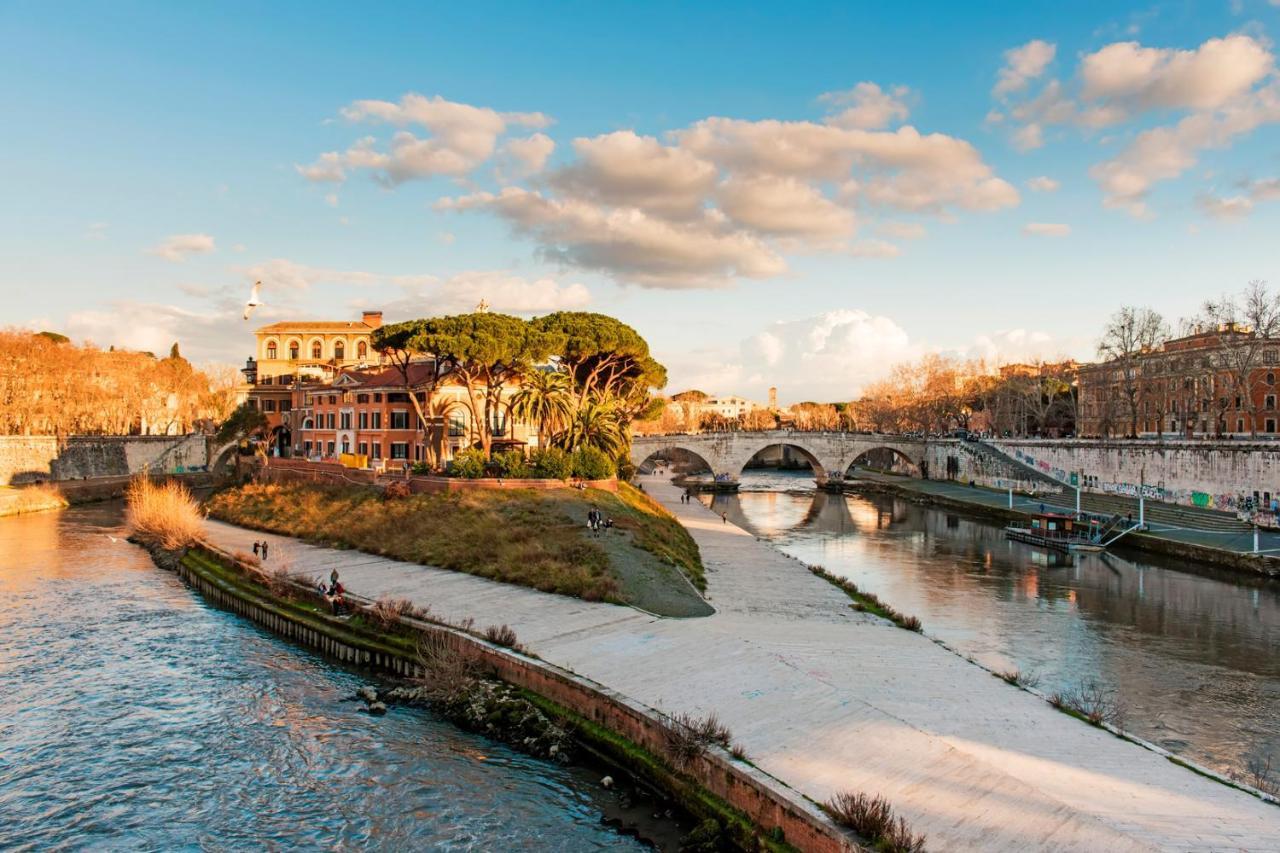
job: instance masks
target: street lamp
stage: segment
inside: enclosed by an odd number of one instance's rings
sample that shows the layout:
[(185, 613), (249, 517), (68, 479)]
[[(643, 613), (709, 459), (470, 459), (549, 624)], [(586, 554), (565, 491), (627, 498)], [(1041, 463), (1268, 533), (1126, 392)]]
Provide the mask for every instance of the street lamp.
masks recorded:
[(244, 374), (247, 384), (252, 385), (256, 385), (258, 369), (256, 361), (251, 355), (246, 361), (245, 367), (240, 370)]

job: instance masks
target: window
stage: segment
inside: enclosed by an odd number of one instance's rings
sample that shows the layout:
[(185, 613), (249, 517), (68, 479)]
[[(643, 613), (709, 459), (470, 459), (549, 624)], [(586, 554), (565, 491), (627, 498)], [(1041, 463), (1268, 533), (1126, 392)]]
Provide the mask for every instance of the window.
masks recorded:
[(263, 400), (263, 412), (274, 412), (276, 407), (275, 404), (275, 400)]
[(344, 430), (350, 430), (352, 421), (351, 418), (351, 412), (345, 411), (340, 413), (340, 428)]
[(342, 453), (350, 453), (350, 441), (349, 437), (344, 436), (341, 443)]
[(1274, 348), (1269, 348), (1264, 350), (1263, 355), (1263, 361), (1267, 364), (1273, 364), (1277, 363), (1277, 350)]
[(1265, 422), (1265, 432), (1270, 433), (1276, 433), (1275, 425), (1276, 427), (1276, 422), (1274, 418), (1268, 418)]
[(408, 394), (399, 392), (387, 394), (387, 402), (394, 402), (405, 403), (409, 402)]
[(290, 360), (297, 360), (299, 356), (299, 343), (296, 341), (291, 341), (289, 345), (289, 356)]
[(382, 402), (384, 396), (380, 393), (376, 393), (372, 396), (374, 397), (374, 402)]
[(335, 429), (335, 414), (331, 412), (326, 414), (326, 423), (327, 429), (331, 430)]
[(493, 436), (501, 437), (506, 435), (507, 419), (505, 412), (500, 411), (492, 414), (491, 421), (491, 431)]
[(1264, 409), (1271, 410), (1275, 408), (1276, 396), (1274, 395), (1266, 395), (1264, 399)]
[(331, 441), (327, 443), (327, 456), (332, 457), (335, 453), (335, 442)]
[(390, 446), (390, 459), (408, 459), (408, 444), (405, 442), (393, 442)]
[(304, 456), (310, 456), (311, 454), (312, 442), (308, 440), (303, 443), (303, 452)]
[(368, 430), (368, 414), (365, 410), (358, 413), (358, 428), (361, 430)]
[(269, 360), (275, 360), (277, 357), (277, 346), (275, 342), (271, 342), (267, 344), (266, 353), (266, 358)]
[(328, 398), (328, 402), (330, 405), (334, 405), (337, 403), (337, 399), (336, 395), (330, 395)]
[(1266, 385), (1275, 385), (1275, 374), (1272, 372), (1268, 372), (1265, 377)]
[(408, 429), (408, 412), (399, 410), (390, 413), (390, 429), (397, 430)]
[(466, 418), (465, 413), (460, 412), (450, 413), (449, 420), (449, 437), (462, 437), (466, 435)]
[(382, 446), (380, 442), (372, 442), (372, 458), (376, 460), (382, 458)]
[(379, 410), (372, 413), (372, 429), (377, 430), (382, 430), (382, 414)]
[(249, 409), (257, 409), (257, 401), (251, 398), (245, 401)]
[(356, 402), (358, 403), (365, 404), (369, 402), (369, 394), (358, 394), (356, 397)]
[(311, 355), (312, 359), (322, 359), (322, 344), (318, 341), (312, 342), (311, 351)]
[(1244, 418), (1238, 418), (1236, 424), (1236, 432), (1244, 432)]
[(363, 341), (359, 341), (357, 345), (357, 358), (362, 360), (367, 358), (368, 352), (367, 342)]
[(334, 343), (334, 359), (340, 361), (345, 359), (345, 346), (342, 340)]
[(360, 455), (368, 455), (368, 442), (359, 442), (358, 445), (358, 451)]
[(305, 418), (302, 425), (303, 430), (313, 430), (314, 428), (313, 420), (310, 418)]
[(260, 384), (265, 385), (273, 385), (273, 377), (268, 375), (260, 377)]
[(287, 412), (291, 411), (291, 402), (288, 400), (282, 400), (279, 404), (279, 412)]

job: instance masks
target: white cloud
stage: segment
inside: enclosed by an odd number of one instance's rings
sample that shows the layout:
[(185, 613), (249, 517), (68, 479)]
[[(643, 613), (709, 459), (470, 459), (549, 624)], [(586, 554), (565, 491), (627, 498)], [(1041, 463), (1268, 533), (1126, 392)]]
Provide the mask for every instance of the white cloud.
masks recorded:
[(1000, 71), (993, 92), (998, 97), (1025, 90), (1031, 81), (1041, 76), (1056, 54), (1056, 45), (1037, 39), (1005, 52), (1005, 65)]
[(887, 92), (874, 82), (860, 82), (851, 90), (825, 93), (818, 99), (838, 110), (828, 116), (827, 123), (838, 127), (864, 129), (879, 129), (907, 120), (909, 109), (904, 99), (911, 92), (906, 86), (897, 86)]
[(765, 278), (780, 274), (786, 268), (784, 260), (760, 240), (747, 232), (731, 230), (711, 215), (692, 222), (674, 222), (651, 215), (637, 208), (608, 209), (573, 198), (557, 199), (510, 186), (498, 194), (479, 193), (438, 203), (441, 210), (489, 209), (508, 221), (517, 231), (533, 236), (541, 245), (544, 256), (579, 268), (608, 272), (625, 281), (661, 288), (684, 288), (722, 284), (734, 277)]
[(761, 175), (750, 177), (732, 177), (719, 186), (717, 196), (721, 210), (736, 223), (761, 233), (779, 236), (790, 236), (814, 240), (843, 237), (852, 233), (855, 225), (853, 214), (825, 197), (815, 186), (792, 177)]
[(553, 176), (552, 183), (566, 194), (610, 206), (635, 207), (652, 214), (674, 218), (697, 216), (715, 183), (717, 172), (714, 165), (678, 147), (665, 146), (652, 137), (638, 135), (628, 129), (590, 138), (576, 138), (572, 144), (579, 159)]
[(1052, 178), (1045, 176), (1038, 176), (1027, 181), (1026, 186), (1033, 191), (1038, 192), (1054, 192), (1060, 188), (1060, 182)]
[(1071, 229), (1069, 225), (1060, 223), (1047, 223), (1034, 222), (1025, 224), (1022, 230), (1025, 234), (1038, 236), (1057, 237), (1063, 237), (1067, 236), (1071, 233)]
[(536, 133), (527, 137), (512, 139), (505, 144), (504, 149), (520, 166), (522, 174), (532, 174), (542, 170), (555, 148), (555, 142), (549, 137), (541, 133)]
[(232, 307), (192, 310), (166, 304), (119, 300), (107, 304), (103, 309), (83, 310), (70, 313), (59, 327), (72, 338), (92, 341), (99, 346), (152, 352), (163, 357), (175, 341), (179, 342), (184, 355), (196, 361), (239, 362), (252, 353), (253, 341), (236, 309)]
[(1144, 47), (1136, 42), (1114, 43), (1082, 58), (1080, 72), (1083, 83), (1081, 95), (1084, 100), (1116, 102), (1134, 111), (1161, 108), (1202, 110), (1219, 108), (1248, 91), (1273, 70), (1273, 56), (1260, 42), (1245, 34), (1207, 40), (1194, 51)]
[(857, 241), (850, 246), (848, 252), (852, 257), (883, 258), (898, 257), (901, 253), (901, 249), (896, 245), (883, 240), (871, 238)]
[[(397, 102), (359, 99), (341, 110), (342, 116), (352, 123), (385, 123), (402, 128), (418, 126), (431, 134), (423, 138), (408, 130), (401, 130), (394, 134), (385, 149), (380, 149), (377, 137), (367, 136), (357, 141), (344, 152), (324, 152), (312, 164), (296, 166), (299, 173), (309, 180), (319, 182), (342, 182), (352, 170), (369, 170), (383, 185), (394, 186), (409, 180), (443, 175), (456, 177), (466, 175), (494, 155), (498, 139), (512, 127), (545, 128), (552, 121), (542, 113), (502, 113), (491, 109), (410, 93)], [(541, 141), (523, 146), (525, 156), (532, 155), (535, 148), (546, 145)]]
[(1240, 185), (1241, 192), (1236, 195), (1225, 197), (1209, 192), (1201, 193), (1197, 198), (1197, 204), (1206, 215), (1218, 219), (1234, 219), (1249, 215), (1258, 203), (1276, 200), (1280, 200), (1280, 177), (1250, 181), (1244, 181)]
[(889, 221), (879, 224), (877, 231), (886, 236), (898, 239), (920, 239), (926, 235), (926, 227), (919, 223), (909, 222)]
[(190, 255), (211, 253), (215, 250), (215, 242), (213, 236), (198, 233), (173, 235), (165, 239), (157, 245), (147, 250), (147, 253), (155, 255), (171, 262), (178, 263), (184, 262)]
[(1066, 352), (1062, 343), (1043, 331), (1020, 329), (999, 331), (988, 335), (980, 335), (959, 351), (962, 356), (971, 359), (981, 359), (989, 366), (1011, 363), (1026, 363), (1041, 360), (1061, 360)]

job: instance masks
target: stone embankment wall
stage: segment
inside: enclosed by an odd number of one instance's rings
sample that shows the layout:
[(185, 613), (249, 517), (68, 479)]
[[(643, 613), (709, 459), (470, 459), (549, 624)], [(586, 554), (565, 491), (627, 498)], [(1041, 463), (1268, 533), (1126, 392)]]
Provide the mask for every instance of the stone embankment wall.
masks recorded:
[(929, 477), (933, 479), (948, 479), (948, 459), (954, 459), (957, 467), (950, 478), (963, 482), (974, 481), (977, 485), (1004, 490), (1011, 488), (1020, 493), (1060, 493), (1063, 488), (1031, 475), (1020, 466), (1001, 460), (998, 456), (979, 453), (965, 443), (955, 439), (931, 439), (924, 457), (929, 466)]
[[(256, 477), (261, 480), (274, 483), (297, 482), (310, 482), (364, 485), (381, 488), (394, 481), (408, 482), (412, 493), (440, 493), (458, 491), (528, 489), (542, 490), (566, 488), (566, 481), (550, 479), (467, 479), (444, 477), (412, 476), (406, 480), (402, 475), (378, 475), (371, 470), (353, 469), (334, 463), (320, 463), (291, 459), (270, 458), (257, 468)], [(583, 481), (587, 487), (617, 492), (617, 480), (603, 480)]]
[[(666, 753), (666, 730), (657, 712), (599, 684), (551, 664), (489, 642), (454, 628), (403, 617), (399, 619), (419, 632), (439, 637), (456, 653), (483, 661), (502, 680), (532, 692), (657, 755)], [(689, 761), (681, 771), (706, 790), (747, 816), (762, 832), (780, 831), (787, 842), (801, 850), (823, 853), (850, 853), (864, 849), (815, 805), (779, 780), (744, 762), (735, 761), (725, 750), (711, 745), (704, 754)], [(343, 624), (328, 625), (313, 613), (306, 617), (281, 603), (255, 596), (184, 561), (173, 566), (186, 581), (214, 603), (250, 619), (279, 634), (318, 649), (342, 661), (404, 676), (420, 676), (421, 669), (410, 654), (353, 634)], [(210, 548), (224, 564), (235, 565), (233, 556)], [(299, 594), (304, 598), (313, 594), (299, 587)]]
[(1280, 443), (1236, 441), (1224, 442), (1182, 440), (1158, 443), (1147, 440), (1000, 440), (991, 442), (1007, 454), (1069, 483), (1074, 476), (1084, 491), (1135, 497), (1141, 495), (1149, 499), (1230, 512), (1249, 512), (1268, 508), (1267, 498), (1280, 499)]
[(198, 433), (182, 436), (74, 436), (63, 438), (52, 436), (0, 436), (0, 486), (45, 481), (59, 481), (106, 477), (126, 477), (146, 469), (156, 473), (172, 473), (202, 468), (209, 463), (206, 436)]

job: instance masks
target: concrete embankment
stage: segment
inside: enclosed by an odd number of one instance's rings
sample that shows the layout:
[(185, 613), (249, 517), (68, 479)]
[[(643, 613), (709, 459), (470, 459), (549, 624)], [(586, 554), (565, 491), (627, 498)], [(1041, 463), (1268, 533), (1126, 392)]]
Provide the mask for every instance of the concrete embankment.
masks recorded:
[[(101, 477), (24, 486), (0, 487), (0, 517), (62, 508), (67, 506), (123, 498), (132, 476), (113, 477)], [(210, 488), (214, 482), (214, 476), (206, 472), (166, 475), (160, 479), (176, 479), (197, 490)]]
[(337, 551), (209, 521), (208, 536), (227, 551), (248, 551), (254, 539), (271, 541), (273, 557), (306, 579), (338, 569), (346, 586), (369, 598), (407, 597), (452, 623), (508, 624), (539, 658), (638, 705), (670, 712), (718, 713), (756, 766), (814, 803), (849, 789), (883, 795), (937, 850), (1134, 850), (1273, 849), (1280, 832), (1280, 808), (1178, 765), (1165, 756), (1062, 714), (1037, 697), (994, 677), (927, 638), (852, 609), (845, 594), (809, 572), (804, 566), (697, 504), (680, 504), (678, 488), (648, 477), (644, 487), (684, 523), (702, 550), (715, 615), (697, 619), (660, 619), (621, 607), (579, 601), (371, 555)]
[[(500, 680), (531, 693), (539, 707), (561, 723), (595, 754), (613, 762), (649, 786), (663, 791), (700, 819), (715, 818), (728, 838), (743, 849), (859, 850), (857, 843), (811, 802), (766, 773), (713, 745), (675, 767), (668, 757), (668, 722), (659, 712), (576, 673), (488, 641), (463, 628), (402, 616), (398, 621), (417, 636), (439, 639), (455, 654), (478, 660)], [(206, 598), (285, 637), (317, 649), (341, 661), (402, 677), (421, 675), (416, 642), (400, 634), (389, 636), (364, 626), (363, 620), (337, 620), (315, 607), (313, 585), (302, 572), (288, 596), (276, 595), (245, 579), (233, 554), (215, 547), (195, 550), (179, 561), (159, 554), (156, 562), (173, 569)], [(274, 566), (289, 558), (287, 540), (266, 536), (275, 544)]]
[[(1068, 497), (1054, 495), (1031, 498), (1016, 494), (1014, 509), (1008, 508), (1006, 494), (982, 487), (970, 487), (950, 481), (923, 481), (905, 477), (864, 473), (859, 479), (844, 483), (843, 491), (890, 494), (924, 505), (940, 507), (1003, 523), (1025, 523), (1041, 502), (1052, 511), (1072, 512)], [(1258, 555), (1214, 546), (1212, 542), (1222, 537), (1212, 531), (1185, 529), (1163, 533), (1157, 530), (1126, 535), (1120, 544), (1125, 547), (1197, 562), (1253, 575), (1280, 577), (1280, 558), (1273, 554)]]

